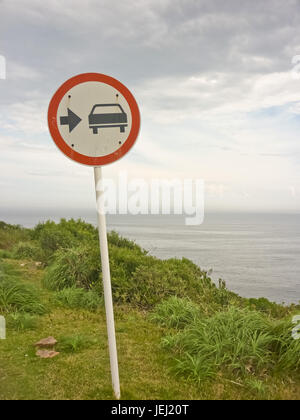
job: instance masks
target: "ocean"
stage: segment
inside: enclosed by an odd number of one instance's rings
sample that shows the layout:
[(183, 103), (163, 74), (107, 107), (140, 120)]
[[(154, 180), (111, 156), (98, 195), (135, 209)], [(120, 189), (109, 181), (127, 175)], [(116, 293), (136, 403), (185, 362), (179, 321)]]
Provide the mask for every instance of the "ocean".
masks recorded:
[[(160, 258), (183, 257), (189, 258), (205, 270), (212, 270), (211, 277), (217, 283), (219, 278), (224, 279), (229, 289), (245, 297), (266, 297), (273, 301), (281, 303), (298, 303), (300, 299), (300, 215), (294, 214), (287, 215), (273, 214), (248, 214), (212, 213), (206, 215), (203, 225), (196, 226), (186, 226), (182, 216), (124, 215), (109, 215), (107, 219), (108, 229), (117, 231), (123, 236), (134, 240), (152, 254)], [(49, 218), (58, 221), (60, 217), (67, 217), (66, 211), (62, 212), (58, 216), (24, 212), (20, 214), (0, 211), (0, 219), (10, 223), (16, 223), (29, 227)], [(73, 211), (68, 217), (80, 217), (91, 223), (96, 223), (96, 214), (82, 211), (77, 213)]]

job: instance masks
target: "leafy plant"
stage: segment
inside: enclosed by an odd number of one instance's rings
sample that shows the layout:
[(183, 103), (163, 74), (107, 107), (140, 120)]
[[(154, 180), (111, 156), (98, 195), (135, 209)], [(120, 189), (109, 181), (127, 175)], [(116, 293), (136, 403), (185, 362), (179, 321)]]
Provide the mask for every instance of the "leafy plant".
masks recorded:
[(282, 305), (272, 302), (265, 298), (261, 297), (262, 298), (251, 298), (246, 300), (247, 302), (247, 306), (250, 308), (254, 309), (271, 316), (275, 318), (281, 318), (285, 316), (291, 312), (289, 311), (293, 308), (292, 304), (291, 307), (286, 307)]
[(54, 256), (54, 261), (51, 266), (47, 269), (46, 273), (43, 279), (43, 283), (45, 287), (51, 290), (61, 290), (65, 288), (74, 287), (89, 289), (98, 281), (100, 274), (100, 265), (99, 248), (87, 245), (82, 245), (75, 248), (63, 249), (57, 250)]
[(14, 225), (8, 224), (2, 221), (0, 221), (0, 249), (5, 249), (9, 250), (10, 249), (17, 243), (21, 241), (26, 241), (30, 239), (30, 230), (22, 227), (18, 225)]
[(134, 250), (141, 254), (145, 254), (148, 253), (144, 250), (138, 245), (135, 242), (121, 236), (115, 231), (111, 231), (109, 232), (108, 233), (108, 241), (110, 245), (113, 245), (120, 248), (126, 248), (132, 250)]
[(266, 391), (266, 389), (264, 383), (260, 380), (254, 377), (252, 378), (248, 378), (245, 382), (248, 388), (255, 393), (262, 395), (264, 395)]
[(32, 242), (26, 241), (28, 242), (20, 242), (15, 245), (13, 249), (12, 254), (15, 258), (33, 259), (39, 261), (43, 259), (43, 255), (38, 243), (32, 241)]
[(260, 313), (246, 309), (240, 309), (233, 307), (225, 311), (217, 313), (211, 317), (196, 319), (182, 331), (166, 337), (163, 341), (164, 347), (172, 351), (175, 356), (175, 369), (177, 373), (184, 374), (197, 381), (201, 381), (216, 376), (219, 371), (223, 371), (230, 375), (240, 376), (255, 375), (270, 373), (277, 371), (281, 373), (299, 371), (299, 361), (300, 343), (291, 338), (291, 323), (275, 323)]
[(65, 307), (73, 309), (77, 309), (81, 308), (93, 311), (97, 310), (102, 303), (102, 299), (100, 295), (96, 292), (92, 290), (87, 291), (81, 288), (66, 288), (54, 294), (54, 302), (59, 305)]
[(201, 312), (200, 307), (189, 299), (185, 298), (180, 298), (173, 296), (157, 305), (149, 318), (164, 327), (180, 329), (184, 328), (193, 322), (198, 318), (201, 317)]
[(44, 314), (46, 310), (45, 306), (41, 303), (37, 292), (34, 288), (23, 284), (11, 278), (6, 278), (0, 274), (0, 313), (14, 312), (16, 311), (21, 312), (25, 312), (35, 314)]
[(13, 258), (14, 256), (11, 251), (2, 249), (0, 249), (0, 258), (4, 258), (8, 259), (9, 258)]
[(74, 335), (64, 336), (59, 338), (56, 348), (59, 352), (71, 353), (75, 353), (83, 350), (88, 348), (92, 345), (98, 342), (96, 340), (81, 334), (72, 334)]

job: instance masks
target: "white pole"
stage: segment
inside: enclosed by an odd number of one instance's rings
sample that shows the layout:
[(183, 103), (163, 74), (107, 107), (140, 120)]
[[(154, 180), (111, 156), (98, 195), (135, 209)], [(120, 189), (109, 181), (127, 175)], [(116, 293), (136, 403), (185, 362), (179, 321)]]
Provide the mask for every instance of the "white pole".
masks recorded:
[(102, 178), (102, 167), (94, 167), (94, 173), (96, 194), (98, 226), (99, 234), (100, 248), (104, 293), (108, 338), (110, 362), (112, 381), (115, 398), (120, 399), (120, 389), (118, 363), (114, 319), (111, 284), (110, 273), (109, 260), (106, 225), (106, 219), (104, 210)]

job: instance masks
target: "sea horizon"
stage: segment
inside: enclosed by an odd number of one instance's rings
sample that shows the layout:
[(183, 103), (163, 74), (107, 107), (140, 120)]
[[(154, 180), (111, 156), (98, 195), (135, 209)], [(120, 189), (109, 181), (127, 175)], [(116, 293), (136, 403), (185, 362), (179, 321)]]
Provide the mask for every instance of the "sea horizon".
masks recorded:
[[(184, 222), (184, 216), (172, 215), (107, 215), (107, 230), (114, 230), (126, 238), (133, 240), (145, 249), (152, 255), (162, 259), (169, 258), (180, 258), (184, 257), (190, 259), (206, 271), (212, 270), (210, 275), (217, 285), (219, 278), (226, 282), (227, 288), (245, 297), (265, 297), (275, 302), (288, 304), (300, 302), (300, 214), (222, 212), (206, 213), (203, 224), (195, 226), (186, 226)], [(96, 225), (96, 213), (92, 211), (71, 211), (61, 210), (45, 212), (34, 210), (8, 212), (0, 209), (0, 220), (12, 224), (19, 224), (25, 227), (32, 228), (38, 223), (50, 220), (57, 222), (62, 218), (79, 218)]]

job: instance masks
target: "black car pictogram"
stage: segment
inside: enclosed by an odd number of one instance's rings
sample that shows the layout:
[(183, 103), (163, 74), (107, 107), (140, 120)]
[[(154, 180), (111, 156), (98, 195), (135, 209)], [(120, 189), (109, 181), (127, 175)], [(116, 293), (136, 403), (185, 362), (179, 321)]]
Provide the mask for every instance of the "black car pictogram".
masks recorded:
[(117, 104), (97, 104), (93, 106), (88, 118), (89, 120), (89, 128), (93, 129), (93, 134), (97, 134), (99, 128), (114, 127), (119, 127), (121, 132), (125, 132), (125, 127), (127, 127), (127, 115), (124, 111), (121, 105)]

